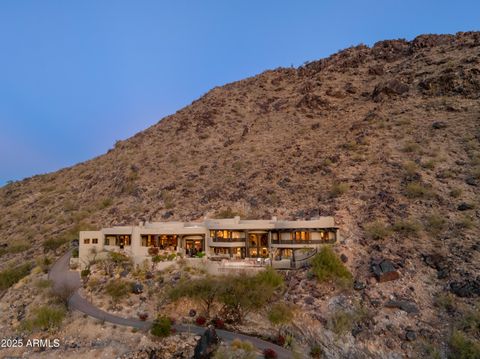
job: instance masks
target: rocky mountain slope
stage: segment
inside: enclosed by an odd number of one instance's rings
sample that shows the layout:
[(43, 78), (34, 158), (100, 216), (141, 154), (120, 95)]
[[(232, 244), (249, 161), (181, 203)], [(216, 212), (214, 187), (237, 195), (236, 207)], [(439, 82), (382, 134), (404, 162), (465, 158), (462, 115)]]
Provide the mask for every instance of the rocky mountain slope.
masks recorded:
[[(344, 237), (336, 249), (348, 258), (347, 264), (359, 281), (368, 283), (363, 295), (373, 301), (377, 298), (407, 299), (423, 311), (416, 324), (433, 329), (444, 323), (446, 313), (434, 308), (435, 297), (450, 290), (461, 296), (455, 299), (472, 307), (480, 292), (480, 32), (451, 35), (422, 35), (412, 41), (398, 40), (380, 41), (370, 48), (362, 45), (346, 49), (325, 59), (309, 63), (299, 68), (278, 68), (250, 78), (213, 89), (190, 105), (127, 140), (116, 143), (114, 148), (100, 157), (54, 173), (35, 176), (0, 188), (0, 244), (5, 245), (0, 266), (6, 267), (22, 258), (34, 258), (43, 254), (42, 242), (49, 240), (67, 241), (74, 238), (79, 229), (119, 224), (133, 224), (141, 220), (189, 220), (238, 214), (245, 217), (309, 218), (320, 215), (334, 215)], [(400, 274), (400, 280), (378, 285), (370, 282), (372, 260), (388, 259)]]

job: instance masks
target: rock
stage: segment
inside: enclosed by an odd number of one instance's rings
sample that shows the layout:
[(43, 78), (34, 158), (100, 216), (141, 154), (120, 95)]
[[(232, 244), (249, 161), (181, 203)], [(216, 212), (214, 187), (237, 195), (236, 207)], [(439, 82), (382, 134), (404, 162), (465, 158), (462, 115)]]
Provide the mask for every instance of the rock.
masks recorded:
[(478, 183), (475, 177), (471, 176), (468, 176), (465, 180), (465, 181), (468, 185), (475, 186), (475, 187), (478, 186)]
[(313, 305), (315, 300), (312, 296), (308, 296), (304, 298), (304, 300), (305, 304), (309, 305)]
[(447, 124), (445, 122), (439, 121), (437, 121), (432, 123), (432, 128), (435, 129), (443, 129), (447, 127)]
[(419, 313), (419, 310), (415, 303), (409, 301), (403, 300), (390, 300), (386, 302), (384, 306), (388, 308), (397, 308), (406, 312), (410, 314), (411, 313), (415, 313), (413, 314)]
[(410, 329), (407, 329), (405, 335), (405, 339), (408, 341), (413, 341), (415, 340), (417, 336), (415, 331)]
[(190, 309), (189, 312), (189, 317), (195, 317), (197, 313), (195, 309)]
[(194, 351), (194, 359), (205, 359), (210, 358), (215, 351), (218, 346), (220, 340), (219, 339), (213, 326), (209, 326), (207, 329), (198, 341)]
[(163, 220), (164, 219), (167, 219), (173, 216), (174, 214), (174, 212), (172, 211), (168, 211), (166, 212), (162, 215)]
[(138, 283), (134, 283), (132, 287), (132, 292), (135, 294), (141, 294), (143, 291), (143, 286), (142, 284), (137, 282)]
[(353, 286), (354, 289), (357, 290), (362, 290), (366, 288), (366, 284), (364, 282), (357, 280), (355, 280)]
[(391, 339), (387, 339), (385, 343), (385, 345), (388, 347), (386, 348), (393, 349), (395, 348), (395, 342)]
[(480, 276), (476, 279), (467, 279), (462, 282), (454, 282), (450, 283), (450, 290), (456, 295), (460, 297), (475, 297), (480, 296)]
[(383, 260), (372, 261), (371, 266), (373, 272), (375, 276), (379, 282), (383, 282), (395, 280), (399, 279), (400, 275), (396, 270), (392, 262), (388, 260), (383, 259)]
[(348, 257), (344, 254), (342, 253), (340, 256), (341, 261), (344, 263), (346, 263), (348, 261)]
[(393, 79), (386, 82), (377, 85), (372, 92), (372, 96), (373, 100), (377, 102), (383, 100), (386, 96), (389, 97), (395, 95), (401, 95), (409, 91), (409, 86), (400, 81), (396, 79)]
[(470, 210), (474, 208), (474, 206), (472, 204), (464, 202), (463, 202), (458, 205), (457, 210), (462, 211)]

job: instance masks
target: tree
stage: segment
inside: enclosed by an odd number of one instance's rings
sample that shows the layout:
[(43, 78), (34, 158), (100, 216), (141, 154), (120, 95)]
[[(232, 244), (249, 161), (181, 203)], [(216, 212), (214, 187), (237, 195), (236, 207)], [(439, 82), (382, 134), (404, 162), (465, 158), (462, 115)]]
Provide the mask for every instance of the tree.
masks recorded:
[(209, 317), (212, 304), (214, 303), (218, 296), (223, 284), (221, 279), (209, 276), (209, 277), (202, 278), (194, 280), (183, 281), (171, 290), (169, 294), (170, 299), (177, 300), (182, 297), (186, 297), (200, 301), (203, 304), (206, 317)]

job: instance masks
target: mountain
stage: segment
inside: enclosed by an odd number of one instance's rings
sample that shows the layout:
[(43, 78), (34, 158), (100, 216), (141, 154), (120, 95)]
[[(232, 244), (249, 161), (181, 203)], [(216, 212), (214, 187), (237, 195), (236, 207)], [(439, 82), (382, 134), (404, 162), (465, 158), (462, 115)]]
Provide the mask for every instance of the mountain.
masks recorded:
[[(2, 257), (2, 268), (25, 258), (33, 258), (43, 253), (42, 244), (46, 240), (62, 242), (74, 238), (79, 229), (94, 228), (117, 224), (133, 224), (143, 220), (190, 220), (239, 214), (244, 217), (310, 218), (320, 215), (334, 215), (344, 238), (335, 249), (349, 258), (347, 264), (357, 278), (369, 284), (372, 260), (387, 259), (394, 263), (402, 278), (373, 291), (372, 296), (386, 298), (391, 295), (408, 298), (423, 310), (421, 321), (429, 323), (429, 331), (442, 321), (442, 315), (430, 309), (437, 294), (450, 288), (466, 303), (480, 294), (480, 206), (480, 32), (467, 32), (454, 35), (421, 35), (412, 40), (387, 40), (370, 47), (359, 45), (297, 68), (280, 68), (213, 89), (193, 103), (125, 141), (120, 141), (106, 154), (58, 172), (35, 176), (0, 188), (0, 244), (8, 244)], [(7, 250), (15, 244), (21, 244), (19, 249)]]

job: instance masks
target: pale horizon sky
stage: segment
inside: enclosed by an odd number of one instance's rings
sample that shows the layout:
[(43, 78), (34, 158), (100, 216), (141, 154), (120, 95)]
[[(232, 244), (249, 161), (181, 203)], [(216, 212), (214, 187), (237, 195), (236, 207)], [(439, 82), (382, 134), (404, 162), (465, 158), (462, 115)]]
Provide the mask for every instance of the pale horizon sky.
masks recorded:
[(480, 3), (473, 1), (348, 1), (237, 1), (179, 1), (173, 2), (108, 0), (102, 1), (2, 0), (0, 4), (0, 140), (0, 187), (8, 181), (57, 170), (105, 153), (118, 140), (127, 138), (148, 127), (190, 103), (212, 88), (278, 67), (299, 66), (305, 62), (322, 58), (350, 46), (362, 43), (370, 46), (380, 40), (402, 38), (411, 39), (423, 33), (450, 33), (479, 30)]

